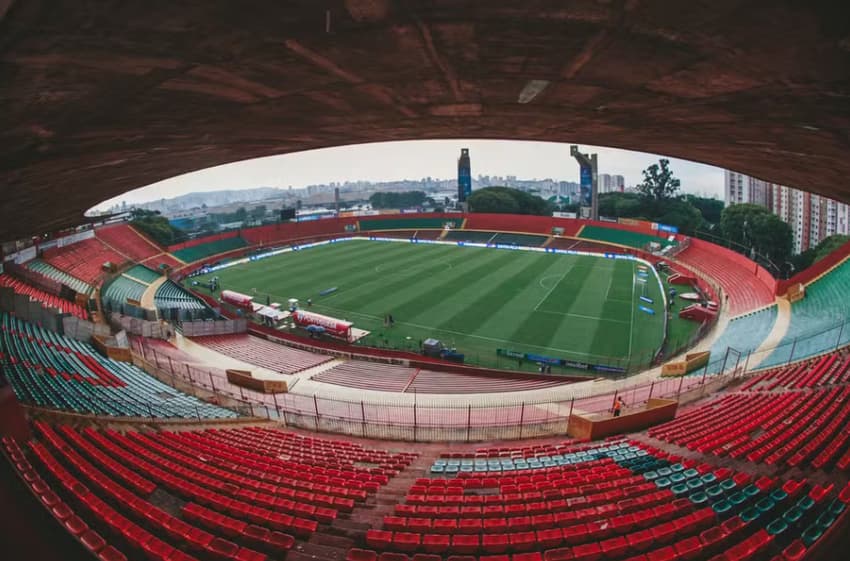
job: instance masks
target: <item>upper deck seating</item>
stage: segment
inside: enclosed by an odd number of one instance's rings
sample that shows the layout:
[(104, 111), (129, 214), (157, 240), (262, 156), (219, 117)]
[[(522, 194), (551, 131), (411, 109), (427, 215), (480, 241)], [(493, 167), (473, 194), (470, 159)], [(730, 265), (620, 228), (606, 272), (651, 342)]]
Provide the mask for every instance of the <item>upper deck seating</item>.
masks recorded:
[(92, 290), (92, 286), (85, 282), (39, 259), (35, 259), (26, 263), (26, 267), (33, 271), (52, 279), (65, 285), (77, 292), (83, 294), (89, 294)]
[(581, 238), (628, 246), (641, 249), (652, 243), (657, 243), (664, 247), (671, 245), (677, 245), (677, 242), (671, 241), (665, 238), (634, 231), (591, 225), (586, 225), (577, 236)]
[(187, 263), (191, 263), (197, 261), (223, 253), (245, 247), (248, 245), (246, 241), (238, 236), (202, 243), (170, 252), (177, 258)]
[(102, 227), (95, 230), (95, 235), (106, 244), (132, 260), (136, 262), (140, 262), (161, 252), (163, 250), (128, 224), (117, 224)]
[(51, 248), (44, 251), (44, 260), (59, 269), (89, 284), (97, 284), (102, 274), (102, 266), (108, 262), (118, 266), (126, 262), (127, 258), (107, 246), (95, 237), (93, 237), (66, 246)]

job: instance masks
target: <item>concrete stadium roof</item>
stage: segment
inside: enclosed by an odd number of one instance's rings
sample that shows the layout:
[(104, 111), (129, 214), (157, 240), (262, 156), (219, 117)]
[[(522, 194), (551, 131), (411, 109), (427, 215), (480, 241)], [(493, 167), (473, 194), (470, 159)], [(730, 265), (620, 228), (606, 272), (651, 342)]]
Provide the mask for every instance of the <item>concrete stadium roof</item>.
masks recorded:
[(850, 201), (850, 21), (841, 0), (571, 0), (339, 0), (140, 2), (34, 2), (0, 0), (0, 131), (3, 171), (0, 240), (78, 224), (86, 209), (112, 196), (175, 175), (237, 160), (351, 143), (424, 138), (503, 138), (575, 142), (642, 150), (714, 164)]

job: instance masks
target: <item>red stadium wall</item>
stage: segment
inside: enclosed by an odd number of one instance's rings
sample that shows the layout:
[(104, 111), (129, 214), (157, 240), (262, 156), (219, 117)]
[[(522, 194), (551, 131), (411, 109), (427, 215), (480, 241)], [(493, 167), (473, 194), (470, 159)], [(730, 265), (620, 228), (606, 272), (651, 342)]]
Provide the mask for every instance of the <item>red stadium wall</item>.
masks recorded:
[(840, 263), (850, 255), (850, 240), (821, 260), (787, 280), (781, 280), (777, 282), (776, 291), (776, 295), (780, 296), (786, 293), (789, 287), (798, 283), (807, 284), (834, 266)]

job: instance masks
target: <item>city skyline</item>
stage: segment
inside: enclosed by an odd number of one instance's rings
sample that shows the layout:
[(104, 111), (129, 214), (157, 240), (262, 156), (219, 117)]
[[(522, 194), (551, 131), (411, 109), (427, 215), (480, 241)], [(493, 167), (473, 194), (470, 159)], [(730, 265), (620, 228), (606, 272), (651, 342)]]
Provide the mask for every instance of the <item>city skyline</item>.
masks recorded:
[[(457, 176), (457, 158), (462, 148), (469, 148), (473, 176), (513, 176), (524, 179), (552, 179), (558, 181), (578, 181), (578, 167), (569, 155), (569, 145), (561, 143), (470, 139), (454, 140), (426, 140), (374, 143), (328, 148), (230, 163), (181, 175), (130, 191), (96, 205), (93, 209), (102, 210), (124, 201), (132, 205), (199, 191), (215, 191), (261, 187), (302, 188), (310, 185), (362, 181), (414, 180), (427, 177), (449, 179)], [(582, 151), (599, 153), (599, 174), (624, 175), (627, 187), (641, 182), (643, 169), (667, 156), (581, 144)], [(708, 165), (674, 158), (668, 158), (684, 192), (723, 198), (723, 169)]]

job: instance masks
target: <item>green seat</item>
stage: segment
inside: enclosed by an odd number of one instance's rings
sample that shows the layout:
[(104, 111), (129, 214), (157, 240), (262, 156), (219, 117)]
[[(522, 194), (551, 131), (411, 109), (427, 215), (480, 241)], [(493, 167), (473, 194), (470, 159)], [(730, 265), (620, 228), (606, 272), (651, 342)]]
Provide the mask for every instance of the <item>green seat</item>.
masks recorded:
[(653, 481), (659, 477), (656, 471), (652, 470), (651, 471), (647, 471), (643, 473), (643, 477), (648, 481)]
[(736, 488), (738, 486), (737, 485), (733, 479), (729, 478), (724, 480), (720, 482), (720, 485), (723, 490), (728, 492)]
[(713, 483), (717, 481), (717, 476), (713, 473), (706, 473), (700, 477), (700, 480), (704, 483), (702, 484), (708, 485)]
[(760, 517), (762, 513), (758, 509), (754, 507), (750, 507), (741, 512), (740, 517), (745, 523), (749, 523), (754, 521)]
[(682, 483), (677, 483), (679, 484), (672, 485), (670, 489), (675, 494), (673, 495), (679, 496), (687, 494), (689, 492), (689, 488), (686, 484)]
[(740, 506), (742, 504), (747, 501), (747, 496), (741, 492), (736, 492), (729, 497), (729, 503), (734, 507)]
[(823, 530), (819, 526), (815, 525), (811, 525), (804, 531), (801, 537), (804, 544), (808, 547), (812, 545), (822, 536)]
[(654, 481), (656, 482), (655, 483), (659, 489), (669, 488), (672, 484), (669, 478), (667, 477), (660, 477)]
[(695, 469), (691, 468), (684, 471), (683, 474), (687, 479), (698, 477), (700, 473)]
[(755, 485), (751, 484), (745, 487), (742, 491), (747, 497), (753, 497), (757, 496), (760, 492), (760, 490)]
[(703, 487), (703, 483), (700, 479), (696, 478), (694, 479), (688, 479), (687, 482), (687, 487), (692, 491), (700, 489)]
[(720, 485), (714, 485), (714, 486), (707, 488), (705, 492), (709, 498), (713, 500), (718, 499), (724, 495), (724, 491)]
[(681, 472), (685, 470), (684, 466), (680, 463), (676, 463), (669, 466), (670, 470), (674, 472)]
[(770, 497), (766, 497), (755, 504), (755, 506), (761, 513), (765, 513), (770, 511), (775, 507), (775, 503)]
[(795, 524), (801, 519), (804, 514), (803, 510), (797, 506), (793, 506), (784, 513), (781, 517), (789, 524)]
[(656, 470), (659, 476), (662, 477), (668, 477), (672, 474), (672, 470), (668, 467), (664, 467), (657, 470)]
[(817, 517), (815, 524), (824, 530), (828, 529), (836, 520), (836, 516), (832, 513), (827, 510)]
[(707, 494), (703, 492), (697, 492), (690, 495), (690, 499), (695, 505), (700, 506), (704, 505), (709, 501)]
[(672, 483), (675, 484), (681, 483), (685, 481), (685, 477), (680, 473), (672, 473), (669, 478)]
[(828, 507), (829, 512), (833, 513), (836, 516), (840, 515), (845, 509), (847, 506), (838, 499), (833, 499), (833, 500)]
[(770, 497), (775, 503), (779, 503), (783, 501), (788, 498), (788, 494), (782, 488), (777, 488), (770, 493)]
[(731, 513), (732, 507), (729, 501), (725, 500), (720, 500), (712, 505), (712, 508), (717, 515), (720, 516), (725, 515)]
[(780, 517), (770, 523), (766, 528), (768, 534), (775, 536), (781, 535), (783, 533), (788, 530), (789, 527), (787, 523), (784, 519)]
[(805, 496), (798, 501), (797, 505), (802, 511), (807, 511), (814, 507), (815, 502), (811, 497)]

